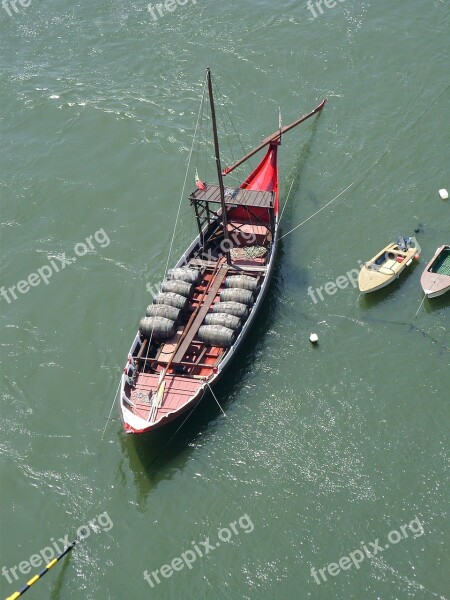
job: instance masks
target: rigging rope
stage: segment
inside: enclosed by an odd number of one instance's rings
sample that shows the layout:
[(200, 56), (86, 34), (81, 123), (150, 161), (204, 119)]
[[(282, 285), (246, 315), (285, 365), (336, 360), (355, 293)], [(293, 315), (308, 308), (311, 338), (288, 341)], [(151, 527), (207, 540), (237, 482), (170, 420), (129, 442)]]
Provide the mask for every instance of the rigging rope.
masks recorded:
[[(205, 81), (204, 83), (202, 97), (198, 113), (192, 142), (189, 154), (188, 162), (184, 179), (182, 190), (179, 201), (175, 223), (169, 248), (164, 274), (164, 279), (166, 278), (172, 249), (177, 227), (182, 204), (184, 196), (194, 148), (196, 140), (204, 103), (207, 86), (207, 79), (205, 75)], [(155, 322), (153, 324), (149, 340), (146, 354), (144, 362), (144, 371), (145, 369), (145, 365), (151, 345), (154, 330)]]
[[(225, 131), (225, 135), (233, 163), (236, 162), (234, 156), (230, 140), (230, 137), (226, 126), (226, 122), (224, 118), (222, 107), (222, 102), (219, 102), (218, 105), (220, 113), (222, 119), (222, 123)], [(221, 101), (222, 97), (222, 96), (218, 94), (218, 95)]]
[[(206, 141), (206, 139), (204, 135), (203, 124), (205, 118), (204, 114), (205, 110), (203, 98), (201, 102), (200, 124), (200, 128), (198, 138), (196, 145), (196, 149), (195, 153), (196, 157), (195, 169), (198, 173), (201, 155), (200, 151), (201, 147)], [(205, 94), (205, 87), (204, 92)], [(206, 151), (205, 154), (206, 157)]]
[(292, 181), (287, 197), (285, 202), (279, 219), (278, 224), (280, 223), (287, 205), (293, 188), (295, 182), (297, 177), (297, 175), (295, 174)]
[(205, 78), (201, 103), (198, 114), (194, 132), (194, 135), (189, 155), (186, 171), (179, 203), (177, 213), (175, 224), (170, 245), (167, 259), (166, 264), (164, 277), (166, 277), (171, 253), (176, 232), (177, 225), (182, 204), (184, 197), (191, 161), (198, 130), (204, 102), (206, 90), (207, 83)]
[(414, 127), (416, 123), (420, 120), (425, 113), (429, 112), (430, 108), (445, 94), (450, 87), (449, 84), (444, 90), (419, 116), (412, 125), (407, 126), (396, 135), (391, 142), (373, 164), (372, 164), (358, 177), (348, 186), (330, 201), (316, 212), (279, 238), (280, 240), (293, 232), (309, 221), (329, 206), (339, 198), (347, 191), (357, 183), (383, 159), (385, 155), (389, 153), (391, 149), (398, 140), (410, 129)]
[[(244, 156), (247, 152), (246, 149), (245, 149), (238, 131), (235, 125), (230, 113), (226, 102), (224, 102), (224, 107), (232, 126), (237, 137), (239, 141), (241, 147), (244, 153)], [(224, 98), (220, 90), (220, 86), (216, 80), (215, 84), (217, 91), (218, 94), (220, 98)], [(247, 162), (249, 163), (251, 171), (255, 170), (254, 169), (252, 165), (250, 158)]]

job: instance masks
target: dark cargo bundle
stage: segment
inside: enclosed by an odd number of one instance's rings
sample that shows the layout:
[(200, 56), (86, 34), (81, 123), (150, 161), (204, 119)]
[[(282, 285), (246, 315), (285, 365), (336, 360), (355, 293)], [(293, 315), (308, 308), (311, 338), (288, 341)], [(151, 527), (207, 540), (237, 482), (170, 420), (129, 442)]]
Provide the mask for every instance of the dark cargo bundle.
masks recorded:
[(175, 336), (176, 328), (175, 322), (163, 317), (145, 317), (140, 320), (139, 327), (139, 331), (143, 336), (148, 338), (152, 337), (156, 340), (165, 340)]
[(157, 295), (154, 301), (154, 304), (165, 304), (180, 309), (184, 309), (188, 306), (189, 300), (183, 296), (175, 293), (167, 292), (169, 293), (161, 293)]
[(163, 317), (176, 322), (179, 319), (180, 309), (172, 306), (161, 304), (152, 304), (147, 307), (146, 314), (147, 317)]
[(199, 328), (198, 337), (200, 341), (209, 345), (219, 347), (226, 348), (232, 346), (236, 335), (234, 331), (225, 327), (218, 325), (204, 325)]
[(194, 269), (184, 268), (174, 268), (176, 269), (169, 270), (167, 274), (168, 279), (173, 280), (181, 281), (197, 285), (200, 283), (200, 279), (201, 277), (200, 272)]
[(233, 315), (242, 319), (246, 319), (249, 311), (247, 305), (236, 302), (219, 302), (212, 306), (212, 313), (224, 313)]
[(221, 313), (208, 313), (204, 320), (204, 325), (219, 325), (231, 329), (235, 331), (239, 330), (241, 326), (241, 319), (231, 314)]
[(236, 288), (228, 288), (230, 289), (225, 289), (220, 292), (220, 298), (221, 302), (235, 302), (244, 304), (251, 307), (254, 303), (254, 296), (252, 292), (248, 290), (244, 289)]

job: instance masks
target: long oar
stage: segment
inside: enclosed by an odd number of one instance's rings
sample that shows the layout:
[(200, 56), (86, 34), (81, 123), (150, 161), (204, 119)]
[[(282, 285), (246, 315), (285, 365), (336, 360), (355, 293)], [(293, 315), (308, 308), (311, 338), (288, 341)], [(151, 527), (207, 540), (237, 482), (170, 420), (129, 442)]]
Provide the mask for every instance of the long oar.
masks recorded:
[(76, 538), (62, 553), (49, 562), (46, 566), (41, 572), (30, 579), (25, 586), (18, 591), (9, 596), (6, 600), (15, 600), (21, 596), (27, 591), (40, 579), (56, 564), (74, 548), (77, 543), (81, 541), (79, 538)]

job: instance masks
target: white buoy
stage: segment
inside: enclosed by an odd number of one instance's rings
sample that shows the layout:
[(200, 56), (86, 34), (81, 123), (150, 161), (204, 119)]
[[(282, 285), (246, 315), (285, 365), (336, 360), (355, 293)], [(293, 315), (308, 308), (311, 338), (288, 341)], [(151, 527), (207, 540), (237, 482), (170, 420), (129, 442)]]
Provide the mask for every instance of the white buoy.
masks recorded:
[(440, 189), (439, 192), (439, 196), (440, 194), (441, 199), (446, 200), (449, 198), (449, 195), (447, 190), (445, 189)]
[(315, 344), (317, 343), (319, 339), (317, 334), (313, 333), (312, 333), (309, 338), (311, 343)]

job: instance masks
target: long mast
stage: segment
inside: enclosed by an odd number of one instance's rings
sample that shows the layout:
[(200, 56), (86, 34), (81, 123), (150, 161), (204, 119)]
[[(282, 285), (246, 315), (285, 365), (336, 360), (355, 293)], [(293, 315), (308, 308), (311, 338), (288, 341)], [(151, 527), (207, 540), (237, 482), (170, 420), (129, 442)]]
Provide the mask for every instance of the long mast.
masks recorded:
[[(219, 184), (222, 218), (224, 236), (224, 240), (229, 241), (228, 228), (228, 224), (226, 212), (225, 193), (223, 179), (220, 156), (220, 152), (217, 128), (216, 116), (213, 95), (211, 73), (208, 67), (207, 74), (209, 95), (214, 139), (215, 155)], [(225, 250), (227, 262), (231, 266), (230, 248), (230, 244), (227, 242)]]

